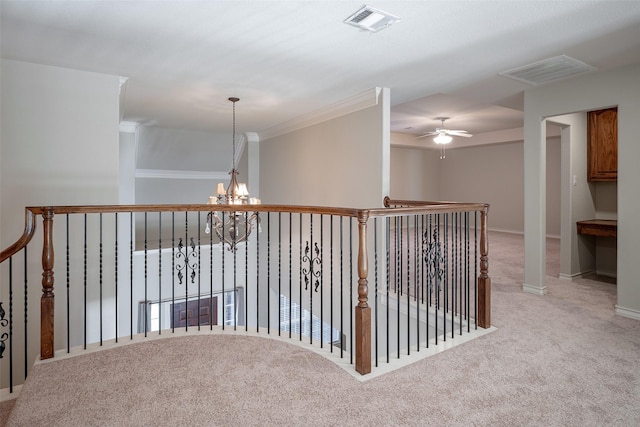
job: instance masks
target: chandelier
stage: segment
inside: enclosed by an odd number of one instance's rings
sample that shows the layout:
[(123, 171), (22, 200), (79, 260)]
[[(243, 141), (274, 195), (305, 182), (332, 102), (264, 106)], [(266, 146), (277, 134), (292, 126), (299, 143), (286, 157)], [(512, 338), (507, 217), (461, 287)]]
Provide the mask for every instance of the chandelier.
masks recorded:
[[(206, 235), (210, 233), (212, 228), (222, 245), (228, 245), (228, 251), (235, 251), (238, 244), (246, 241), (254, 228), (259, 222), (258, 211), (250, 214), (246, 211), (225, 210), (208, 212), (205, 230)], [(259, 204), (260, 200), (256, 198), (249, 198), (249, 193), (245, 183), (239, 183), (237, 179), (238, 173), (236, 166), (236, 124), (235, 105), (239, 98), (230, 96), (229, 101), (233, 102), (232, 168), (230, 174), (230, 182), (225, 190), (223, 183), (217, 183), (215, 194), (209, 197), (208, 205), (236, 205)]]

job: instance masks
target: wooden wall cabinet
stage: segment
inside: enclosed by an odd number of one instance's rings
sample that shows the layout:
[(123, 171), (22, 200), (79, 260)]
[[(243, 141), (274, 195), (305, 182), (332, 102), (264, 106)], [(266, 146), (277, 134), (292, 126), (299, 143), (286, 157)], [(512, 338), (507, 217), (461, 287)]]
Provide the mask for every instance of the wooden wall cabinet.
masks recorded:
[(611, 108), (600, 110), (588, 112), (588, 181), (617, 181), (617, 108)]

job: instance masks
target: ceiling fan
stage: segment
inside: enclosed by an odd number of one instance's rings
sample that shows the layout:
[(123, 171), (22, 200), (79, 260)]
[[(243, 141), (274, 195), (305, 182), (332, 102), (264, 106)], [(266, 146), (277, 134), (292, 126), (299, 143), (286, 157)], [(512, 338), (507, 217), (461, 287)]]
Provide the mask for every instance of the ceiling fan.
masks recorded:
[(473, 135), (464, 130), (456, 130), (448, 129), (444, 127), (444, 122), (450, 118), (448, 117), (436, 117), (435, 119), (441, 121), (441, 127), (435, 129), (435, 130), (419, 136), (415, 139), (423, 138), (429, 136), (435, 136), (433, 140), (435, 143), (441, 145), (441, 153), (440, 158), (443, 159), (445, 158), (445, 154), (444, 145), (451, 142), (453, 136), (466, 137), (471, 137)]
[(441, 144), (446, 144), (452, 141), (452, 136), (469, 137), (473, 135), (464, 130), (456, 130), (448, 129), (444, 127), (444, 122), (450, 118), (448, 117), (436, 117), (435, 119), (441, 121), (441, 127), (435, 129), (435, 130), (419, 136), (415, 138), (417, 139), (435, 135), (434, 142)]

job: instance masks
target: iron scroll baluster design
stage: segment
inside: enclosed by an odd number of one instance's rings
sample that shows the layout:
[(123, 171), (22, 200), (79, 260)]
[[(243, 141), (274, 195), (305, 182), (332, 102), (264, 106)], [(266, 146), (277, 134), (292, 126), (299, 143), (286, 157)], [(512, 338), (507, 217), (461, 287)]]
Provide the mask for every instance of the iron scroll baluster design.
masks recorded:
[[(306, 241), (306, 245), (302, 259), (302, 263), (308, 263), (309, 267), (303, 269), (304, 278), (305, 282), (305, 290), (308, 290), (308, 287), (311, 281), (315, 278), (314, 287), (314, 291), (317, 292), (320, 284), (319, 278), (322, 272), (321, 268), (322, 266), (322, 260), (320, 256), (320, 250), (318, 246), (317, 241), (314, 245), (314, 250), (315, 256), (310, 256), (310, 250), (309, 241)], [(315, 266), (318, 266), (318, 270), (315, 269)]]
[(182, 238), (179, 239), (178, 248), (178, 252), (175, 256), (176, 263), (175, 268), (178, 272), (179, 284), (182, 285), (185, 277), (182, 270), (191, 270), (190, 276), (192, 285), (195, 283), (196, 274), (196, 270), (198, 267), (198, 256), (195, 243), (192, 236), (190, 239), (189, 247), (184, 246)]
[[(6, 348), (5, 343), (5, 342), (8, 338), (8, 334), (6, 332), (1, 335), (0, 336), (0, 358), (1, 360), (3, 358), (3, 354)], [(2, 306), (2, 302), (0, 302), (0, 327), (6, 327), (8, 324), (8, 319), (5, 319), (5, 311)]]
[(428, 273), (428, 287), (430, 294), (433, 294), (434, 288), (434, 278), (437, 285), (436, 292), (440, 292), (440, 288), (445, 270), (444, 256), (442, 252), (442, 244), (440, 240), (438, 227), (436, 226), (433, 230), (432, 236), (430, 236), (428, 231), (424, 232), (422, 245), (423, 247), (424, 260)]

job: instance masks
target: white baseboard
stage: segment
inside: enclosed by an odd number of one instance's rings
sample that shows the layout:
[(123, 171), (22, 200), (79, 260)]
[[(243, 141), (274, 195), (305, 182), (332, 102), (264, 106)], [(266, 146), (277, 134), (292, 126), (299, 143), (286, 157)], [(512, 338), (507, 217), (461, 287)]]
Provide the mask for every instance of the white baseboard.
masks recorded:
[(593, 270), (589, 270), (587, 271), (571, 274), (567, 274), (559, 273), (558, 277), (563, 280), (569, 280), (569, 281), (587, 276), (593, 274)]
[(525, 292), (537, 295), (544, 295), (548, 293), (547, 288), (546, 286), (542, 287), (542, 288), (530, 285), (524, 284), (522, 286), (522, 290)]
[(22, 383), (21, 385), (17, 385), (13, 387), (13, 393), (9, 393), (9, 388), (6, 388), (0, 389), (0, 402), (15, 399), (19, 396), (22, 387)]
[(618, 315), (636, 320), (640, 320), (640, 310), (638, 310), (627, 308), (622, 307), (618, 305), (615, 306), (615, 311)]
[[(491, 228), (492, 227), (488, 228), (489, 233), (490, 232), (495, 232), (508, 234), (524, 236), (524, 232), (522, 231), (510, 230), (505, 229)], [(562, 236), (556, 235), (546, 234), (546, 238), (560, 240)]]

